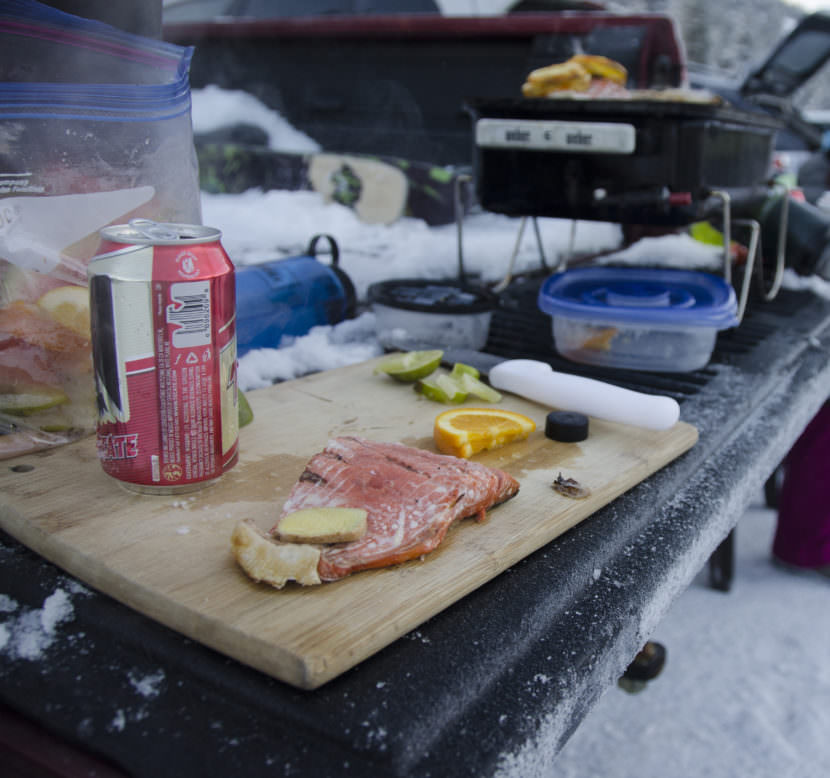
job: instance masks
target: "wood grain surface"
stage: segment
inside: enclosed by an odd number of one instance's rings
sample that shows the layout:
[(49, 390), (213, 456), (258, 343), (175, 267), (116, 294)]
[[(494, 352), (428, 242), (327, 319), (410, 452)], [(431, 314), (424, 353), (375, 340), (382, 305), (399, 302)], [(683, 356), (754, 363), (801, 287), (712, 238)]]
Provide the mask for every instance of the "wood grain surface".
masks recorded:
[[(231, 557), (229, 539), (237, 520), (251, 517), (263, 530), (272, 527), (283, 502), (310, 457), (337, 435), (357, 435), (380, 441), (395, 441), (434, 451), (432, 421), (444, 407), (417, 395), (411, 387), (373, 373), (371, 362), (316, 374), (247, 394), (256, 419), (240, 433), (240, 462), (217, 482), (189, 495), (149, 496), (130, 493), (101, 471), (93, 439), (3, 462), (0, 471), (0, 525), (14, 537), (81, 580), (187, 636), (299, 688), (313, 689), (363, 660), (555, 538), (693, 446), (697, 439), (697, 429), (681, 421), (667, 431), (657, 432), (591, 419), (589, 439), (580, 443), (554, 443), (543, 436), (546, 408), (507, 394), (500, 405), (532, 417), (538, 427), (528, 440), (477, 456), (476, 461), (511, 472), (522, 484), (518, 496), (491, 511), (483, 523), (465, 519), (453, 526), (441, 547), (426, 557), (395, 567), (358, 573), (340, 581), (306, 588), (291, 584), (281, 591), (248, 580)], [(550, 486), (560, 472), (591, 489), (590, 497), (578, 501), (559, 495)]]

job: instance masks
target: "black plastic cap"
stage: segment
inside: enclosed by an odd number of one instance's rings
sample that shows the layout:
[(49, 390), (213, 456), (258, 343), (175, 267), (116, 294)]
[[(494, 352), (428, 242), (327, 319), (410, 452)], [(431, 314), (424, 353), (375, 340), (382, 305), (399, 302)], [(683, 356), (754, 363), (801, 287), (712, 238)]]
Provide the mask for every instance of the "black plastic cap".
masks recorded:
[(588, 437), (589, 423), (588, 417), (582, 413), (563, 411), (552, 411), (546, 417), (545, 434), (548, 438), (560, 442), (578, 442), (584, 440)]

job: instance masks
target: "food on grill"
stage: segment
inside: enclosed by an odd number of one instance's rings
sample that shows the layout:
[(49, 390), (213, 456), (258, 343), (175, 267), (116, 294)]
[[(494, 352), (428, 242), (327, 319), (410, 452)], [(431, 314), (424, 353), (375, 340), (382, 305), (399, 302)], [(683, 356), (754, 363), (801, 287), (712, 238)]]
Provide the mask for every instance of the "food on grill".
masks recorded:
[(628, 77), (626, 67), (606, 57), (597, 55), (578, 54), (563, 62), (536, 69), (529, 73), (522, 87), (522, 95), (530, 98), (551, 96), (561, 92), (592, 93), (597, 92), (605, 95), (624, 88)]
[(324, 450), (311, 458), (283, 507), (283, 517), (306, 508), (340, 507), (361, 508), (367, 512), (367, 530), (361, 538), (350, 542), (329, 544), (289, 543), (274, 541), (280, 522), (268, 533), (261, 532), (249, 521), (241, 521), (234, 530), (231, 540), (232, 550), (239, 564), (251, 578), (282, 588), (289, 579), (306, 585), (339, 579), (357, 571), (393, 565), (427, 554), (440, 544), (449, 528), (456, 520), (467, 517), (483, 519), (488, 509), (514, 496), (519, 491), (519, 483), (507, 473), (453, 457), (444, 456), (396, 443), (379, 443), (356, 437), (341, 437), (330, 441)]
[(287, 542), (330, 543), (353, 541), (363, 536), (367, 529), (367, 510), (358, 508), (334, 507), (304, 508), (281, 517), (275, 528), (275, 534), (282, 540)]
[(627, 69), (621, 64), (607, 57), (599, 55), (578, 54), (571, 57), (570, 61), (578, 63), (588, 71), (592, 77), (604, 78), (621, 85), (625, 85), (628, 77)]
[(614, 60), (600, 55), (576, 54), (566, 61), (535, 69), (528, 74), (521, 90), (524, 98), (542, 98), (571, 97), (601, 99), (620, 99), (719, 105), (723, 104), (723, 98), (707, 90), (683, 87), (675, 88), (629, 90), (626, 86), (628, 75), (627, 68)]
[(528, 75), (522, 87), (522, 94), (527, 97), (543, 97), (553, 91), (585, 91), (590, 85), (592, 79), (590, 74), (580, 63), (568, 61), (562, 63), (558, 63), (534, 70)]
[(443, 412), (436, 417), (433, 434), (436, 445), (443, 453), (465, 458), (481, 451), (498, 448), (511, 442), (526, 439), (535, 429), (535, 422), (525, 415), (507, 410), (484, 408), (459, 408)]

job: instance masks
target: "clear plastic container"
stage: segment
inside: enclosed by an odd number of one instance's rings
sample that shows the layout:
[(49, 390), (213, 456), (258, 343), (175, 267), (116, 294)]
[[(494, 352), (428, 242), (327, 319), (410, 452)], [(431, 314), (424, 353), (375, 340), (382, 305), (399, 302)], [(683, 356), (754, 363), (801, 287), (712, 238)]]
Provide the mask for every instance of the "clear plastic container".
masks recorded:
[(487, 341), (491, 316), (489, 312), (470, 314), (450, 314), (412, 311), (376, 304), (372, 306), (376, 317), (376, 329), (379, 342), (386, 348), (405, 350), (436, 348), (468, 348), (479, 350), (483, 348)]
[(376, 330), (379, 341), (385, 348), (407, 350), (433, 348), (467, 348), (479, 350), (485, 346), (488, 338), (492, 312), (498, 305), (498, 297), (487, 290), (467, 286), (454, 281), (437, 281), (417, 279), (400, 279), (373, 284), (367, 292), (376, 318)]
[(548, 278), (539, 291), (539, 308), (552, 316), (552, 331), (557, 352), (575, 362), (627, 369), (660, 372), (690, 372), (705, 366), (710, 360), (718, 331), (738, 325), (737, 302), (733, 288), (720, 277), (704, 273), (670, 269), (591, 267), (564, 271)]

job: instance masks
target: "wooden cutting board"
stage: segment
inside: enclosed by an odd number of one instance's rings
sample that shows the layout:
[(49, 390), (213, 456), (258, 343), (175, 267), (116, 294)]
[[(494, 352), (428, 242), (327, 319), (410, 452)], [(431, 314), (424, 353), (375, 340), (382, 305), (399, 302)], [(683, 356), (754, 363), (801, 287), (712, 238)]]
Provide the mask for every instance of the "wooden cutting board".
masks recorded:
[[(318, 374), (249, 393), (256, 420), (240, 432), (240, 462), (214, 485), (184, 496), (147, 496), (131, 494), (101, 471), (92, 439), (2, 463), (0, 479), (0, 525), (13, 536), (81, 580), (187, 636), (295, 686), (308, 689), (319, 686), (389, 644), (535, 550), (543, 546), (693, 446), (697, 439), (697, 429), (681, 421), (668, 431), (655, 432), (592, 419), (589, 438), (582, 443), (556, 444), (543, 436), (547, 408), (507, 395), (501, 405), (534, 418), (538, 429), (528, 440), (476, 457), (477, 461), (510, 471), (521, 483), (517, 497), (491, 511), (483, 523), (465, 520), (452, 527), (443, 544), (429, 556), (392, 568), (359, 573), (337, 582), (304, 588), (292, 584), (280, 591), (252, 582), (237, 568), (228, 546), (234, 523), (247, 516), (264, 529), (272, 527), (282, 503), (310, 457), (336, 435), (357, 435), (380, 441), (396, 441), (434, 451), (432, 421), (444, 407), (419, 396), (410, 387), (373, 373), (371, 362)], [(550, 486), (560, 472), (591, 489), (591, 497), (578, 501), (559, 495)]]

